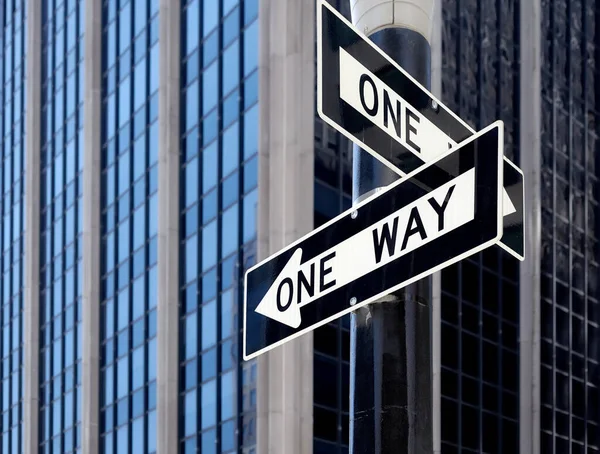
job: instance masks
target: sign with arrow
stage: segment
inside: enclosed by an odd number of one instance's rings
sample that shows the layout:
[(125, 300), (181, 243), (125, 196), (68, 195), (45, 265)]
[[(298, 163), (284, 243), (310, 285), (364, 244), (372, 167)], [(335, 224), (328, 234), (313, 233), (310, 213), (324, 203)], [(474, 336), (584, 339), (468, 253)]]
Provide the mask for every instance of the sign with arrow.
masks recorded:
[(409, 284), (498, 242), (503, 234), (503, 123), (496, 122), (462, 144), (423, 166), (320, 227), (276, 254), (249, 269), (245, 276), (243, 357), (247, 360)]
[[(455, 146), (475, 133), (471, 127), (452, 112), (324, 0), (317, 0), (317, 111), (324, 121), (356, 143), (398, 174), (403, 176), (436, 158), (447, 149)], [(523, 233), (523, 208), (524, 194), (505, 191), (504, 198), (510, 199), (507, 209), (512, 205), (516, 211), (507, 214), (505, 227), (506, 233), (499, 245), (519, 260), (524, 260)], [(520, 174), (522, 188), (522, 172), (505, 157), (504, 171), (507, 175)]]

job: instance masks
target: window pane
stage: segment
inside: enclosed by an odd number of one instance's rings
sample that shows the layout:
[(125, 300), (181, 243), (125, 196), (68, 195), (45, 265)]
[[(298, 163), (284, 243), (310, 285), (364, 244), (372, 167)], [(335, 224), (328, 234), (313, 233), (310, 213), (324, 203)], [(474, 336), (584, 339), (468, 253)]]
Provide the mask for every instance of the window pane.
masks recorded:
[(222, 151), (223, 149), (222, 175), (225, 176), (229, 175), (233, 170), (237, 168), (239, 161), (239, 123), (236, 122), (224, 132), (223, 136)]
[(239, 41), (237, 41), (232, 44), (224, 51), (223, 58), (223, 93), (226, 94), (230, 92), (233, 88), (239, 84)]
[(191, 51), (198, 47), (199, 41), (199, 10), (198, 6), (200, 0), (192, 0), (188, 5), (186, 12), (186, 33), (187, 31), (186, 47), (187, 55)]
[(192, 281), (196, 279), (198, 274), (198, 255), (197, 250), (198, 246), (197, 242), (198, 236), (194, 235), (187, 240), (185, 246), (185, 282), (187, 283)]
[(202, 413), (201, 424), (201, 428), (204, 429), (216, 424), (216, 380), (213, 380), (202, 385), (201, 408)]
[(215, 220), (203, 228), (202, 233), (202, 270), (203, 272), (214, 266), (217, 261), (217, 221)]
[(239, 0), (223, 0), (223, 15), (227, 15), (230, 10), (235, 6), (238, 4)]
[(131, 43), (131, 2), (128, 2), (121, 10), (118, 16), (119, 30), (119, 52), (122, 54)]
[(216, 327), (217, 323), (216, 300), (214, 300), (202, 306), (202, 350), (204, 350), (215, 344), (216, 344), (217, 338)]
[(197, 409), (196, 394), (196, 390), (193, 390), (185, 395), (184, 402), (185, 411), (184, 420), (184, 435), (186, 436), (191, 435), (196, 432), (197, 426)]
[(133, 422), (132, 427), (132, 446), (134, 449), (138, 449), (142, 450), (142, 446), (144, 446), (144, 438), (143, 422), (143, 418), (139, 418)]
[(144, 347), (140, 347), (133, 351), (132, 358), (132, 384), (131, 389), (136, 390), (144, 384)]
[(190, 359), (196, 356), (198, 344), (197, 339), (198, 331), (198, 312), (194, 312), (188, 316), (185, 320), (185, 346), (184, 344), (185, 358)]
[(256, 21), (244, 31), (244, 77), (248, 76), (258, 65), (258, 21)]
[(215, 1), (205, 1), (203, 3), (203, 36), (207, 36), (207, 35), (213, 28), (217, 26), (219, 17), (218, 6), (219, 2)]
[(186, 165), (185, 170), (185, 206), (188, 207), (197, 202), (198, 198), (198, 160), (199, 159), (195, 158)]
[(256, 237), (257, 219), (258, 190), (255, 189), (244, 197), (243, 214), (243, 242), (245, 243), (255, 238)]
[(142, 61), (138, 63), (134, 69), (134, 78), (135, 82), (134, 89), (134, 103), (133, 110), (136, 111), (145, 103), (147, 95), (147, 91), (146, 87), (147, 83), (146, 70), (146, 60), (142, 60)]
[(146, 236), (145, 234), (146, 214), (146, 205), (141, 205), (138, 209), (134, 211), (133, 215), (134, 219), (133, 234), (133, 250), (136, 250), (144, 244)]
[(134, 34), (136, 35), (141, 32), (143, 28), (147, 25), (147, 0), (135, 0), (134, 11), (135, 16), (134, 21)]
[(148, 414), (148, 452), (152, 452), (156, 451), (156, 411), (153, 411)]
[(226, 420), (233, 417), (237, 414), (236, 393), (236, 388), (237, 384), (234, 370), (231, 371), (221, 376), (221, 419)]
[(154, 44), (150, 51), (150, 89), (149, 91), (151, 94), (158, 89), (159, 57), (158, 44)]
[(186, 116), (185, 121), (186, 131), (193, 127), (198, 123), (198, 82), (196, 79), (186, 90)]
[(217, 62), (215, 62), (204, 71), (203, 76), (203, 114), (205, 115), (217, 104), (219, 89), (218, 66)]
[(244, 161), (251, 156), (257, 151), (258, 139), (258, 105), (256, 105), (246, 112), (244, 116)]
[(217, 184), (218, 173), (217, 172), (217, 166), (218, 142), (215, 141), (204, 150), (202, 155), (203, 157), (203, 176), (202, 174), (203, 181), (202, 188), (203, 192), (206, 192)]
[(127, 356), (117, 361), (117, 399), (122, 398), (128, 394), (129, 388), (128, 380), (129, 378), (129, 369), (128, 358)]
[(238, 218), (238, 204), (235, 204), (223, 213), (223, 217), (221, 225), (222, 227), (222, 250), (221, 254), (224, 258), (238, 248), (238, 229), (239, 225)]

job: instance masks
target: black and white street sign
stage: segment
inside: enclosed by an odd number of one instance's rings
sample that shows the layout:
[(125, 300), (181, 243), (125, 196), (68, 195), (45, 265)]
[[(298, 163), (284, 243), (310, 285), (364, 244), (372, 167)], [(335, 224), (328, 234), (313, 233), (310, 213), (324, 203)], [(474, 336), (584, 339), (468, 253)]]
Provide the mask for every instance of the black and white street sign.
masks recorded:
[[(324, 0), (317, 0), (317, 108), (321, 118), (400, 175), (404, 175), (429, 162), (475, 133), (473, 129), (445, 106)], [(505, 214), (510, 216), (510, 229), (506, 228), (509, 221), (505, 221), (506, 235), (498, 245), (520, 260), (524, 259), (523, 236), (523, 194), (510, 194), (506, 191), (503, 198), (506, 202)], [(515, 171), (522, 175), (521, 171), (505, 158), (505, 171), (507, 175)]]
[(423, 166), (320, 227), (281, 251), (249, 269), (245, 276), (243, 357), (247, 360), (409, 284), (498, 242), (502, 236), (503, 123), (496, 122), (459, 146)]

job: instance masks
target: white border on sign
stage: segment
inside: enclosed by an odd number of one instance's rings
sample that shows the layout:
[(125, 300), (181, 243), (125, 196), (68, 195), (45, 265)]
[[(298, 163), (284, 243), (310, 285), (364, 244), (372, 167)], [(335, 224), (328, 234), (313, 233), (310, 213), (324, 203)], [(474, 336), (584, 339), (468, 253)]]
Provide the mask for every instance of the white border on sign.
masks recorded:
[(468, 251), (384, 291), (352, 306), (290, 336), (249, 355), (246, 354), (247, 293), (248, 274), (255, 269), (272, 260), (284, 252), (295, 247), (309, 237), (335, 223), (345, 217), (350, 216), (352, 212), (360, 210), (366, 204), (403, 183), (405, 179), (398, 180), (381, 191), (370, 196), (354, 206), (275, 253), (264, 259), (247, 270), (244, 277), (243, 326), (243, 360), (248, 361), (300, 336), (377, 300), (416, 281), (432, 274), (446, 267), (464, 259), (493, 245), (498, 244), (502, 237), (503, 231), (503, 162), (504, 122), (498, 120), (462, 142), (456, 147), (442, 154), (435, 160), (425, 164), (417, 169), (406, 175), (407, 179), (411, 177), (442, 159), (455, 152), (461, 147), (473, 141), (494, 128), (498, 128), (498, 166), (497, 235), (492, 239)]
[[(377, 46), (363, 33), (358, 29), (325, 0), (316, 0), (317, 9), (317, 111), (320, 117), (330, 126), (350, 140), (358, 145), (387, 167), (402, 177), (407, 176), (400, 169), (392, 164), (363, 142), (341, 127), (325, 114), (322, 107), (322, 90), (321, 83), (323, 75), (322, 60), (322, 37), (323, 33), (322, 14), (322, 6), (326, 7), (334, 14), (345, 24), (352, 29), (360, 36), (375, 50), (386, 59), (399, 71), (437, 102), (438, 108), (443, 109), (472, 133), (478, 132), (447, 107), (436, 97)], [(525, 257), (518, 254), (500, 241), (498, 244), (508, 253), (522, 262)], [(523, 172), (514, 164), (507, 157), (503, 156), (504, 160), (509, 163), (523, 175)]]

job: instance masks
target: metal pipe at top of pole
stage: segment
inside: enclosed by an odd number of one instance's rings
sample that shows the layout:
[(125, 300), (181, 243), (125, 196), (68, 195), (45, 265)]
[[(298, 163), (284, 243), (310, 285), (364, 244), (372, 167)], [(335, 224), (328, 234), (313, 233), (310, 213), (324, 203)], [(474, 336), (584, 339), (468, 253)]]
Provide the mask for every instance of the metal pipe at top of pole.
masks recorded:
[[(350, 452), (354, 454), (416, 454), (433, 452), (431, 341), (431, 278), (425, 278), (379, 301), (351, 313)], [(433, 21), (433, 0), (349, 0), (353, 24), (427, 89), (430, 85), (431, 52), (430, 43)], [(399, 176), (357, 146), (353, 148), (353, 198), (355, 203), (396, 180)]]

